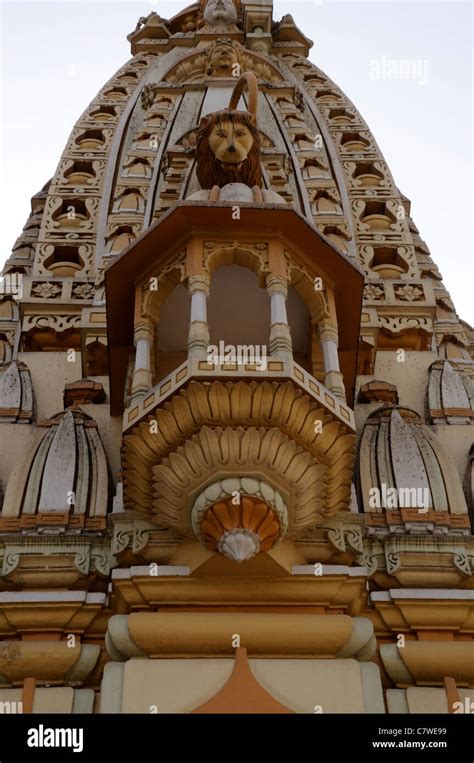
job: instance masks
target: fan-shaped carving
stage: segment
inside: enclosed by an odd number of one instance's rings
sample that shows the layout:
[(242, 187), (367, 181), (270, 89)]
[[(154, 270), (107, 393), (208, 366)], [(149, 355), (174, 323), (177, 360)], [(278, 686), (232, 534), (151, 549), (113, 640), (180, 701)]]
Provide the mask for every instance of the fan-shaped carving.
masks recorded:
[[(123, 460), (124, 504), (149, 516), (153, 514), (153, 468), (169, 456), (171, 461), (176, 462), (184, 458), (177, 449), (203, 427), (214, 428), (219, 427), (276, 429), (304, 450), (298, 454), (298, 479), (305, 480), (304, 474), (308, 466), (304, 452), (326, 468), (326, 489), (324, 505), (307, 509), (325, 515), (347, 509), (352, 473), (354, 438), (339, 422), (332, 421), (317, 404), (291, 383), (249, 382), (223, 382), (201, 383), (192, 380), (187, 387), (181, 390), (162, 408), (158, 408), (148, 420), (140, 423), (124, 439)], [(210, 471), (213, 467), (213, 463), (203, 451), (201, 456)], [(279, 470), (285, 470), (285, 464), (278, 458)], [(205, 467), (196, 465), (198, 475)], [(316, 425), (317, 420), (323, 423), (322, 428)], [(187, 458), (182, 465), (187, 469)]]
[(217, 473), (239, 476), (261, 474), (271, 483), (275, 484), (288, 502), (289, 533), (295, 532), (309, 525), (322, 521), (325, 513), (326, 475), (328, 466), (317, 463), (311, 455), (277, 429), (230, 427), (212, 429), (206, 426), (174, 451), (157, 466), (153, 467), (154, 489), (153, 509), (159, 522), (170, 526), (186, 534), (191, 534), (191, 520), (189, 508), (189, 496), (197, 493), (211, 478), (214, 482)]

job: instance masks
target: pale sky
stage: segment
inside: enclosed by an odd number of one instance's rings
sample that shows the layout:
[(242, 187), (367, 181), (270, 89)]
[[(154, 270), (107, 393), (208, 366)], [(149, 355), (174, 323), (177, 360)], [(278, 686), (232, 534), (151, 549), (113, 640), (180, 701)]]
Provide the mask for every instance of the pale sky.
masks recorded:
[[(304, 33), (315, 42), (309, 57), (346, 92), (368, 123), (401, 191), (411, 200), (413, 218), (443, 276), (461, 318), (474, 324), (473, 275), (473, 183), (472, 160), (473, 111), (472, 74), (473, 4), (449, 0), (442, 2), (400, 0), (393, 2), (318, 0), (278, 0), (274, 7), (274, 19), (290, 12)], [(1, 67), (0, 74), (1, 96), (0, 128), (1, 170), (1, 193), (0, 264), (7, 258), (28, 217), (30, 199), (53, 174), (74, 123), (105, 82), (131, 57), (126, 35), (133, 30), (139, 17), (154, 10), (167, 19), (190, 3), (125, 0), (38, 2), (0, 0)], [(411, 61), (412, 76), (407, 79), (398, 62)]]

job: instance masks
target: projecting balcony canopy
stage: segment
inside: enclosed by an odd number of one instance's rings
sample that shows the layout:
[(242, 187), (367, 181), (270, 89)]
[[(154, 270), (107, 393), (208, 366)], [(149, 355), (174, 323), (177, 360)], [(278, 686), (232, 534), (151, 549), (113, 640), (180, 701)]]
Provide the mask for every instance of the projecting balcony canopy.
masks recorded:
[(325, 288), (330, 288), (333, 293), (338, 326), (339, 356), (349, 404), (352, 404), (355, 379), (360, 318), (364, 277), (356, 263), (338, 250), (302, 216), (288, 205), (270, 205), (260, 206), (244, 203), (239, 204), (240, 218), (233, 217), (234, 204), (226, 202), (179, 201), (108, 266), (105, 275), (112, 416), (121, 414), (124, 407), (123, 397), (128, 358), (134, 343), (135, 285), (147, 275), (152, 276), (163, 261), (169, 259), (170, 253), (181, 251), (191, 239), (226, 239), (230, 242), (255, 236), (278, 242), (280, 250), (297, 251), (308, 272), (322, 278)]

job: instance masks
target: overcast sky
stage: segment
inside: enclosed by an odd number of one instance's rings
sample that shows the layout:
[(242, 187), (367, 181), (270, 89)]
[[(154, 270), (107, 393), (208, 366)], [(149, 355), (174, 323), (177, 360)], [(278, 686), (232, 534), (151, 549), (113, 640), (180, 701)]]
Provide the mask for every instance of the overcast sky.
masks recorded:
[[(471, 2), (414, 2), (410, 0), (391, 2), (320, 0), (275, 1), (274, 19), (290, 12), (304, 33), (315, 42), (309, 57), (341, 87), (366, 119), (389, 165), (400, 190), (411, 200), (414, 220), (439, 267), (461, 317), (474, 324), (473, 276), (472, 147), (473, 113), (472, 79), (473, 9)], [(53, 174), (74, 123), (104, 83), (131, 56), (126, 35), (133, 30), (139, 17), (153, 10), (168, 19), (190, 2), (150, 2), (146, 0), (123, 0), (41, 2), (0, 0), (1, 46), (1, 111), (0, 115), (1, 191), (0, 264), (6, 259), (28, 216), (30, 199)], [(409, 79), (400, 68), (400, 61), (412, 61)]]

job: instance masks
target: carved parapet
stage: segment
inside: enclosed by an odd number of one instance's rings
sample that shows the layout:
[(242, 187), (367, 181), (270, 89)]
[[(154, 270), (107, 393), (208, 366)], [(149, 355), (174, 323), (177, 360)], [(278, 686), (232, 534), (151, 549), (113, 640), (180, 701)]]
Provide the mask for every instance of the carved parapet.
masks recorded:
[[(110, 542), (107, 538), (77, 535), (77, 527), (71, 526), (65, 531), (69, 534), (49, 536), (38, 534), (29, 534), (20, 542), (17, 535), (3, 533), (0, 537), (0, 554), (2, 581), (2, 588), (8, 588), (11, 584), (26, 589), (33, 589), (41, 586), (48, 589), (66, 585), (73, 585), (79, 589), (86, 589), (96, 579), (106, 579), (116, 563), (111, 553)], [(38, 525), (25, 523), (9, 528), (13, 531), (26, 530), (30, 533), (34, 531), (38, 532)], [(51, 518), (51, 526), (57, 530), (59, 521)], [(102, 529), (85, 525), (86, 530)]]
[[(359, 615), (365, 607), (367, 599), (365, 568), (328, 564), (290, 564), (287, 559), (302, 558), (291, 549), (291, 543), (284, 549), (285, 541), (277, 548), (282, 552), (280, 556), (276, 552), (264, 553), (254, 560), (256, 566), (246, 571), (244, 566), (239, 575), (216, 575), (211, 571), (216, 558), (212, 551), (205, 550), (197, 541), (187, 541), (175, 555), (176, 562), (169, 565), (153, 564), (116, 569), (112, 574), (112, 591), (131, 608), (139, 601), (150, 609), (157, 600), (164, 606), (181, 604), (191, 608), (225, 606), (240, 607), (244, 601), (249, 606), (274, 606), (276, 601), (283, 607), (306, 606), (319, 613)], [(235, 562), (220, 557), (217, 562), (222, 570), (222, 563), (230, 570), (235, 569)], [(177, 563), (181, 559), (188, 561), (194, 569)]]
[(0, 593), (2, 616), (0, 624), (0, 633), (3, 638), (29, 639), (36, 637), (41, 641), (42, 635), (54, 635), (58, 640), (72, 634), (78, 640), (103, 634), (104, 622), (103, 615), (106, 611), (106, 594), (98, 592), (93, 593), (77, 590), (53, 590), (51, 591), (9, 591)]
[(474, 591), (448, 588), (396, 588), (385, 591), (373, 591), (370, 595), (370, 603), (376, 615), (374, 619), (377, 634), (384, 637), (388, 635), (392, 638), (402, 634), (428, 641), (431, 635), (445, 633), (446, 640), (467, 639), (471, 634), (474, 611)]
[(146, 521), (130, 512), (125, 512), (119, 515), (113, 515), (112, 522), (114, 533), (112, 541), (111, 553), (120, 565), (129, 564), (139, 564), (145, 562), (163, 564), (167, 564), (182, 542), (182, 538), (168, 528), (161, 528), (151, 522)]
[(307, 561), (316, 564), (329, 564), (344, 565), (359, 564), (366, 565), (366, 560), (364, 556), (365, 542), (365, 516), (351, 511), (338, 513), (320, 525), (311, 527), (299, 535), (295, 542), (297, 548)]
[(445, 588), (460, 586), (467, 589), (474, 589), (474, 538), (470, 536), (416, 536), (392, 535), (375, 537), (371, 535), (364, 538), (364, 549), (362, 554), (357, 557), (359, 563), (367, 566), (369, 576), (383, 589), (396, 586), (421, 588), (434, 586)]

